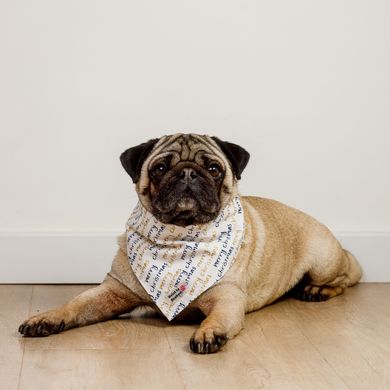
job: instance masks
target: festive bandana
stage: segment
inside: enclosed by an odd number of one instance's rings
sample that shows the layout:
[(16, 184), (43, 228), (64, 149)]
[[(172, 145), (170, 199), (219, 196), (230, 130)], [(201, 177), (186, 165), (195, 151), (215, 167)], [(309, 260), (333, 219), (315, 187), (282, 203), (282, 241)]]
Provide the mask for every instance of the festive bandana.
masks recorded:
[(198, 225), (190, 225), (185, 227), (161, 223), (139, 203), (134, 210), (127, 223), (127, 252), (129, 261), (134, 273), (143, 287), (167, 319), (171, 320), (201, 294), (220, 280), (232, 265), (240, 248), (244, 231), (244, 218), (242, 206), (237, 196), (221, 211), (215, 220), (206, 224)]

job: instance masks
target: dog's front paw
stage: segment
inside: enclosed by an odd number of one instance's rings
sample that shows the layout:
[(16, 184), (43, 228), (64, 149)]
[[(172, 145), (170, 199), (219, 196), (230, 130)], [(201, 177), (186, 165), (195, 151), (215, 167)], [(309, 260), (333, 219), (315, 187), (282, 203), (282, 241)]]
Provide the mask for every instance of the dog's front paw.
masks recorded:
[(193, 335), (190, 340), (190, 348), (192, 352), (200, 354), (205, 354), (214, 353), (218, 351), (226, 344), (228, 339), (226, 333), (210, 328), (204, 328), (200, 327)]
[(51, 315), (49, 311), (48, 313), (43, 313), (43, 314), (32, 317), (21, 324), (18, 329), (19, 333), (25, 336), (34, 337), (44, 337), (53, 334), (58, 333), (65, 329), (65, 321), (55, 315)]

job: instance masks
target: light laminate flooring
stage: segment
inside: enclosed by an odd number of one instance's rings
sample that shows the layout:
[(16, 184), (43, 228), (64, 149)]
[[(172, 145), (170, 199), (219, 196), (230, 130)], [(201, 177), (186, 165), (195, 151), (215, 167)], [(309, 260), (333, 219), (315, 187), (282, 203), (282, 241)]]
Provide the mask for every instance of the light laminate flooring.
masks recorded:
[(17, 332), (18, 325), (29, 316), (60, 305), (91, 286), (81, 285), (0, 285), (0, 389), (110, 389), (317, 389), (390, 389), (390, 284), (361, 284), (348, 290), (345, 294), (325, 302), (309, 303), (287, 299), (247, 315), (245, 329), (220, 352), (212, 355), (197, 355), (190, 352), (188, 342), (197, 324), (171, 323), (157, 316), (135, 315), (68, 331), (45, 338), (23, 338)]

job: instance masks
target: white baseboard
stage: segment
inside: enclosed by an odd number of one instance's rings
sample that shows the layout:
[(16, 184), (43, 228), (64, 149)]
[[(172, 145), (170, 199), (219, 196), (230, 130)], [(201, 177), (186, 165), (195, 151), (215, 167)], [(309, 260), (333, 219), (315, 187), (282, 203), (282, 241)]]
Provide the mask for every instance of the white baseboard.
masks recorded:
[[(100, 283), (110, 269), (112, 259), (117, 249), (116, 238), (117, 234), (108, 231), (107, 233), (0, 233), (0, 283)], [(346, 249), (350, 250), (357, 257), (363, 268), (364, 272), (363, 282), (390, 282), (390, 232), (359, 232), (343, 233), (335, 234)]]
[(112, 233), (29, 233), (10, 233), (0, 234), (0, 283), (67, 283), (72, 284), (83, 283), (100, 283), (110, 269), (112, 260), (117, 250), (116, 238), (118, 234)]

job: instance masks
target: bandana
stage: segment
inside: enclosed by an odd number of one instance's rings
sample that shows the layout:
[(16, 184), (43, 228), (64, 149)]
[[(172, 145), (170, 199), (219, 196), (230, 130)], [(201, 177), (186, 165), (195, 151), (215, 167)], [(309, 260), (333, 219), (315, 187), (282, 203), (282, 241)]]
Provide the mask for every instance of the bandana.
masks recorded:
[(143, 287), (166, 318), (170, 321), (202, 293), (219, 281), (232, 265), (240, 248), (244, 231), (244, 218), (242, 206), (239, 197), (235, 197), (219, 214), (216, 219), (211, 222), (200, 225), (190, 225), (185, 227), (161, 223), (139, 203), (132, 213), (127, 223), (127, 253), (130, 264), (134, 273)]

